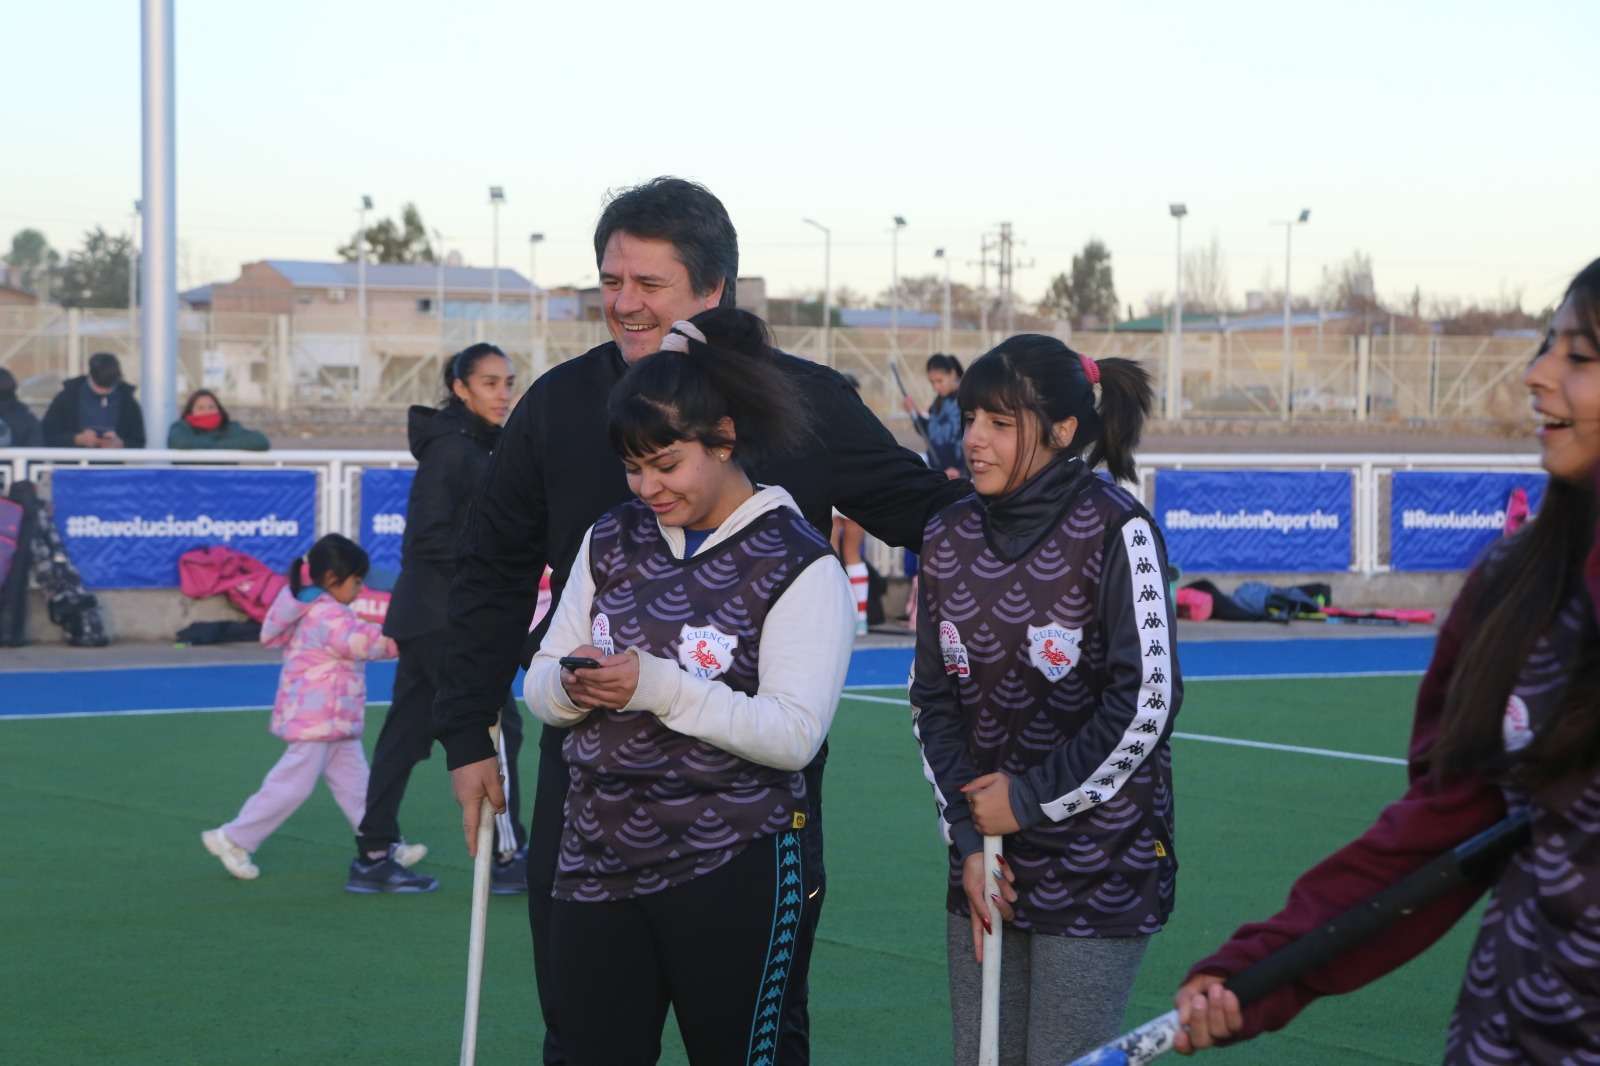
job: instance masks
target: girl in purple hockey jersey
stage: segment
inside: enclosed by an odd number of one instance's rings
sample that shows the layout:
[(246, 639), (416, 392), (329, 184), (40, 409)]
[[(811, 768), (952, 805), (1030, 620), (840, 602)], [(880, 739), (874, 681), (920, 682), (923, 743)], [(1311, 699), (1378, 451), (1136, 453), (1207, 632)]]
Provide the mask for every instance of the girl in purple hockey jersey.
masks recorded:
[(550, 957), (562, 1048), (579, 1064), (655, 1063), (667, 1009), (673, 1009), (691, 1063), (774, 1063), (786, 998), (806, 980), (810, 923), (820, 902), (819, 844), (803, 773), (823, 744), (843, 685), (854, 635), (854, 606), (845, 574), (823, 536), (807, 522), (786, 490), (754, 483), (746, 463), (791, 450), (808, 424), (766, 344), (762, 323), (744, 312), (718, 310), (675, 325), (662, 350), (632, 367), (610, 396), (610, 435), (636, 499), (608, 512), (590, 529), (525, 685), (531, 713), (567, 730), (562, 750), (569, 777), (553, 897)]
[(999, 910), (1004, 920), (1000, 1018), (1002, 1063), (1067, 1062), (1116, 1034), (1144, 949), (1173, 909), (1175, 868), (1169, 738), (1181, 699), (1164, 546), (1155, 522), (1135, 497), (1093, 472), (1101, 463), (1121, 482), (1134, 478), (1132, 453), (1152, 399), (1147, 374), (1131, 360), (1083, 358), (1052, 336), (1022, 335), (1007, 340), (972, 364), (959, 387), (965, 449), (977, 494), (940, 512), (925, 531), (912, 700), (917, 735), (950, 852), (947, 944), (956, 1063), (977, 1061), (982, 939), (986, 921), (982, 837), (1004, 836)]

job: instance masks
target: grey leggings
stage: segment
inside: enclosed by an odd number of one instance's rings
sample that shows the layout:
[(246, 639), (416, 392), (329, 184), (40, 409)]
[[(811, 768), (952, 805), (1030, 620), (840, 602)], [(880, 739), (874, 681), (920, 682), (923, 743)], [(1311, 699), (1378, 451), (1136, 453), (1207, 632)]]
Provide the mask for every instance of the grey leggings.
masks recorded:
[[(1149, 937), (1107, 938), (1078, 938), (1030, 933), (1003, 926), (1000, 1014), (1000, 1060), (1003, 1066), (1063, 1066), (1117, 1035)], [(952, 1011), (955, 1066), (974, 1066), (978, 1060), (981, 1002), (981, 966), (974, 960), (970, 920), (963, 916), (947, 915), (947, 953)]]

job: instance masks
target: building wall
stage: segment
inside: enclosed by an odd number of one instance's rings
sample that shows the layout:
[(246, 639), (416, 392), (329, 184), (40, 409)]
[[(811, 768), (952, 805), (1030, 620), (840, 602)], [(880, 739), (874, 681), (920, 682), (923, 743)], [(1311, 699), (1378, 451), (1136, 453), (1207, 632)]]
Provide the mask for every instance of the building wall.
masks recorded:
[(213, 310), (220, 312), (241, 312), (279, 314), (291, 313), (293, 309), (293, 289), (290, 282), (264, 261), (242, 265), (239, 279), (233, 282), (218, 284), (213, 287)]

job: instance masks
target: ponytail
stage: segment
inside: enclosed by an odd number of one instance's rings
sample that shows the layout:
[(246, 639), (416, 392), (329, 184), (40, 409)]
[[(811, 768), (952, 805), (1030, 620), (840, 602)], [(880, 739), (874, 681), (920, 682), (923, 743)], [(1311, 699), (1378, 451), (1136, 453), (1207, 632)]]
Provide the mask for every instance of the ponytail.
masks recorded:
[(965, 374), (960, 360), (954, 355), (943, 353), (935, 353), (929, 357), (925, 365), (925, 372), (941, 371), (951, 373), (959, 380)]
[(289, 565), (286, 574), (291, 594), (298, 597), (304, 586), (303, 573), (305, 565), (305, 556), (296, 556)]
[(1101, 428), (1099, 436), (1091, 446), (1087, 461), (1091, 469), (1103, 463), (1116, 480), (1129, 483), (1136, 479), (1136, 466), (1133, 454), (1141, 438), (1143, 427), (1152, 407), (1153, 393), (1149, 373), (1137, 362), (1121, 358), (1109, 358), (1096, 363), (1099, 372), (1100, 396), (1097, 411)]
[(1079, 426), (1066, 451), (1083, 454), (1090, 469), (1104, 464), (1116, 480), (1131, 481), (1136, 475), (1133, 455), (1154, 398), (1147, 370), (1133, 361), (1116, 358), (1096, 361), (1078, 353), (1053, 336), (1024, 334), (1009, 338), (974, 362), (961, 380), (957, 401), (964, 415), (978, 409), (1017, 416), (1031, 415), (1038, 431), (1032, 447), (1059, 447), (1049, 437), (1054, 424), (1076, 417)]
[(303, 575), (308, 573), (312, 584), (319, 589), (328, 587), (330, 577), (336, 584), (354, 576), (366, 577), (370, 566), (369, 556), (358, 544), (342, 535), (330, 533), (319, 539), (304, 556), (295, 558), (289, 565), (287, 576), (291, 593), (298, 597), (306, 586)]
[[(810, 438), (811, 415), (799, 393), (779, 367), (764, 323), (755, 315), (729, 307), (704, 311), (668, 335), (662, 350), (635, 363), (611, 392), (608, 403), (609, 435), (612, 448), (623, 457), (643, 457), (682, 440), (696, 440), (708, 448), (727, 447), (747, 467), (768, 457), (797, 451)], [(735, 424), (731, 438), (720, 428), (724, 418)]]

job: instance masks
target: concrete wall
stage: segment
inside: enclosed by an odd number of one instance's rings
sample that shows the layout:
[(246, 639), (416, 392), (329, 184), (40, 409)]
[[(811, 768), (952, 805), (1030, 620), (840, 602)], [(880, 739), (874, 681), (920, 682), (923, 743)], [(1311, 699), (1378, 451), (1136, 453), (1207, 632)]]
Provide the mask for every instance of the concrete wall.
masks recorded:
[[(172, 642), (178, 630), (192, 622), (221, 620), (242, 621), (247, 617), (231, 606), (224, 597), (212, 597), (205, 600), (192, 600), (173, 590), (121, 590), (97, 591), (108, 634), (114, 642), (131, 641)], [(27, 634), (30, 642), (65, 643), (63, 630), (49, 621), (44, 595), (35, 589), (29, 592), (29, 612)]]

